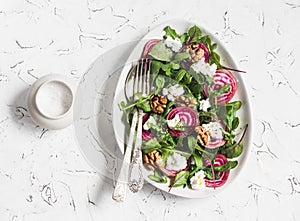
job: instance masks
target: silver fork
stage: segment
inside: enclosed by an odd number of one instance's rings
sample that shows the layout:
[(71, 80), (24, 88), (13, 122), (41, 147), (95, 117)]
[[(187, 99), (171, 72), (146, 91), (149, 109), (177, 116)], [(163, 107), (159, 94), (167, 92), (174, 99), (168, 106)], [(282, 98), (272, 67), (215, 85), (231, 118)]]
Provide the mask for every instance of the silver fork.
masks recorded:
[[(134, 193), (139, 191), (143, 187), (144, 181), (142, 170), (142, 164), (143, 166), (142, 157), (142, 153), (141, 149), (142, 143), (142, 129), (143, 113), (143, 109), (138, 109), (138, 123), (136, 140), (132, 158), (129, 168), (129, 181), (128, 185), (130, 190)], [(136, 82), (136, 87), (134, 84), (134, 88), (136, 88), (136, 91), (141, 93), (146, 96), (150, 94), (150, 68), (151, 64), (149, 59), (142, 59), (139, 64), (136, 68), (136, 76), (135, 74)]]
[[(130, 132), (129, 138), (120, 172), (113, 194), (112, 198), (117, 201), (121, 202), (124, 201), (126, 194), (127, 184), (132, 192), (137, 192), (143, 187), (144, 181), (142, 170), (142, 154), (141, 150), (142, 140), (142, 128), (143, 110), (134, 108), (133, 113), (133, 117)], [(151, 65), (150, 60), (143, 59), (138, 62), (138, 64), (133, 66), (127, 76), (125, 84), (125, 93), (127, 100), (134, 99), (136, 93), (141, 93), (147, 96), (150, 92), (150, 67)], [(136, 140), (134, 139), (135, 131), (137, 126)], [(130, 159), (132, 153), (132, 161)], [(133, 82), (133, 85), (129, 84)]]

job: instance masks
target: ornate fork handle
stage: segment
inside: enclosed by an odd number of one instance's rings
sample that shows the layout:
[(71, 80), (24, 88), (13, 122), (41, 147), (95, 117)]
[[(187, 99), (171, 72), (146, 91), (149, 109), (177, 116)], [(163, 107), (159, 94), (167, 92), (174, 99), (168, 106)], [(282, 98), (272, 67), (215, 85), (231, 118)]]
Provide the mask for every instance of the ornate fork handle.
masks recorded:
[(138, 119), (139, 117), (138, 123), (137, 134), (135, 146), (133, 153), (133, 155), (129, 168), (129, 174), (128, 185), (130, 190), (135, 193), (142, 189), (144, 182), (144, 180), (142, 170), (143, 163), (142, 162), (142, 154), (141, 150), (142, 140), (142, 125), (143, 111), (139, 109)]
[(134, 135), (137, 122), (138, 114), (138, 112), (135, 108), (131, 127), (130, 131), (130, 135), (127, 147), (125, 153), (124, 158), (119, 175), (112, 197), (115, 200), (119, 202), (123, 202), (125, 198), (126, 194), (126, 191), (128, 183), (128, 173), (130, 162), (130, 160), (132, 149), (134, 139)]

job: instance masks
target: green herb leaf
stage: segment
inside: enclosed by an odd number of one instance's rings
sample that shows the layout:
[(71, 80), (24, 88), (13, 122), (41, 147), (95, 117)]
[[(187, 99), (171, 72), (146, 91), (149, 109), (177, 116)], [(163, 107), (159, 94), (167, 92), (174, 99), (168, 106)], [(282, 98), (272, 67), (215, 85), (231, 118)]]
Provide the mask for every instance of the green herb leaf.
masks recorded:
[(142, 149), (144, 153), (148, 153), (156, 149), (162, 148), (161, 147), (161, 145), (160, 144), (156, 138), (153, 138), (143, 143)]
[(220, 153), (224, 155), (228, 158), (230, 159), (235, 158), (239, 156), (240, 156), (243, 151), (243, 143), (236, 143), (227, 148), (220, 151)]
[(161, 61), (156, 60), (152, 60), (151, 63), (151, 71), (152, 83), (153, 85), (154, 81), (159, 73), (160, 70), (162, 66), (163, 65)]
[(183, 44), (187, 42), (188, 38), (188, 34), (187, 33), (183, 33), (180, 37), (181, 44)]
[(197, 139), (193, 136), (189, 136), (187, 137), (188, 141), (188, 145), (189, 149), (191, 152), (192, 153), (193, 153), (197, 144)]
[(159, 88), (163, 88), (165, 83), (165, 78), (162, 76), (158, 76), (156, 79), (155, 84), (156, 82), (156, 87)]
[(179, 37), (179, 36), (174, 29), (173, 29), (169, 26), (168, 26), (164, 28), (165, 34), (163, 37), (165, 39), (168, 37), (172, 37), (170, 38), (175, 39)]
[(194, 151), (194, 153), (192, 154), (194, 158), (197, 168), (201, 169), (202, 167), (203, 169), (203, 162), (201, 157), (199, 153), (199, 151)]
[(215, 166), (214, 169), (216, 171), (220, 172), (224, 172), (230, 170), (234, 168), (238, 165), (238, 161), (229, 161), (227, 162), (223, 165), (219, 166)]
[(141, 103), (137, 103), (137, 105), (136, 106), (146, 112), (150, 112), (152, 110), (150, 105), (149, 102), (150, 101), (145, 101)]
[(148, 178), (158, 183), (167, 183), (167, 177), (163, 174), (159, 174), (156, 170), (153, 175), (149, 175)]
[(177, 63), (181, 62), (181, 61), (186, 59), (190, 57), (190, 54), (187, 52), (182, 52), (178, 53), (174, 56), (173, 61), (173, 62)]
[(226, 84), (219, 89), (218, 94), (220, 94), (220, 95), (227, 92), (229, 90), (230, 86), (229, 82), (228, 84)]
[(238, 117), (235, 117), (232, 122), (232, 130), (234, 130), (238, 128), (239, 124), (239, 122), (240, 122)]
[(173, 57), (173, 52), (168, 48), (167, 48), (163, 42), (164, 41), (161, 41), (159, 42), (153, 46), (149, 53), (149, 55), (153, 58), (161, 61), (165, 61), (170, 62), (172, 57)]
[(122, 110), (126, 107), (126, 103), (123, 101), (121, 101), (119, 105), (121, 110)]
[(187, 171), (180, 171), (182, 172), (177, 173), (174, 179), (174, 183), (173, 183), (172, 187), (177, 187), (182, 186), (187, 184), (187, 181), (189, 176), (189, 172)]
[(215, 42), (212, 46), (211, 44), (211, 51), (212, 51), (216, 50), (217, 46), (217, 44)]
[(184, 70), (182, 69), (178, 71), (175, 77), (176, 81), (179, 82), (181, 81), (187, 72)]

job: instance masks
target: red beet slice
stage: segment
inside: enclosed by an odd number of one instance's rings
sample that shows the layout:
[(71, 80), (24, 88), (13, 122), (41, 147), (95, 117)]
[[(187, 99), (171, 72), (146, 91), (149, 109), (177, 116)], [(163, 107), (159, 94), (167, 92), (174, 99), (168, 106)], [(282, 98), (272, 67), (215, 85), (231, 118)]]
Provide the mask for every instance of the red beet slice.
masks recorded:
[(145, 44), (142, 55), (143, 58), (146, 58), (149, 52), (155, 44), (156, 44), (162, 40), (157, 39), (153, 39), (151, 40), (150, 40)]
[(172, 119), (176, 116), (174, 115), (179, 115), (179, 117), (180, 121), (184, 123), (185, 127), (184, 126), (184, 130), (174, 130), (169, 128), (169, 133), (170, 133), (175, 136), (185, 136), (191, 134), (191, 132), (195, 129), (193, 128), (199, 124), (199, 119), (198, 114), (194, 109), (187, 107), (178, 107), (173, 109), (172, 109), (167, 116), (167, 120), (171, 120)]
[[(223, 172), (219, 172), (217, 173), (219, 177), (218, 179), (212, 180), (205, 178), (205, 183), (207, 187), (219, 187), (225, 184), (228, 178), (230, 171), (230, 170)], [(214, 166), (219, 166), (223, 165), (227, 162), (228, 162), (227, 158), (223, 155), (221, 154), (217, 154), (214, 162)], [(211, 163), (208, 161), (205, 162), (205, 163), (207, 167), (211, 166)]]
[(206, 146), (205, 147), (209, 149), (213, 149), (223, 146), (226, 142), (226, 140), (222, 139), (210, 139), (210, 141), (208, 145)]
[[(217, 97), (217, 103), (219, 104), (223, 104), (227, 103), (231, 100), (235, 93), (237, 89), (238, 85), (237, 79), (235, 77), (230, 71), (226, 70), (217, 70), (213, 77), (214, 79), (214, 83), (211, 87), (212, 90), (218, 90), (220, 89), (227, 84), (231, 85), (230, 86), (230, 89), (229, 87), (228, 91)], [(209, 89), (208, 87), (204, 87), (204, 92), (205, 96), (209, 97)]]
[(198, 47), (204, 50), (204, 54), (205, 62), (207, 63), (209, 60), (210, 53), (208, 49), (205, 44), (201, 43), (200, 43)]

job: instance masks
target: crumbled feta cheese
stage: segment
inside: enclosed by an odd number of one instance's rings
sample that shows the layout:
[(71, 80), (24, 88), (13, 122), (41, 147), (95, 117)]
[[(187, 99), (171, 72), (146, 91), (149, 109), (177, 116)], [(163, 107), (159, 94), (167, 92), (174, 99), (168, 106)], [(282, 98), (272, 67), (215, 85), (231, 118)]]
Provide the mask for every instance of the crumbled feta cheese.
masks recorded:
[(212, 107), (211, 106), (209, 100), (209, 98), (205, 99), (207, 100), (200, 100), (199, 105), (199, 110), (202, 110), (206, 112), (208, 108)]
[(176, 127), (180, 122), (180, 116), (177, 114), (176, 114), (173, 119), (169, 120), (167, 120), (167, 123), (168, 127), (172, 129)]
[(203, 124), (202, 126), (210, 132), (210, 137), (216, 139), (222, 139), (223, 137), (223, 130), (222, 132), (223, 128), (222, 125), (218, 122), (211, 122), (208, 124)]
[(175, 85), (174, 85), (168, 88), (163, 88), (162, 93), (162, 94), (168, 98), (168, 100), (173, 101), (175, 101), (175, 98), (178, 96), (182, 96), (180, 95), (184, 94), (184, 88), (177, 84)]
[(165, 40), (164, 43), (165, 45), (173, 51), (175, 52), (179, 52), (182, 47), (182, 46), (181, 42), (179, 38), (172, 39), (172, 38), (168, 36)]
[(172, 153), (174, 154), (169, 155), (166, 162), (166, 169), (178, 171), (178, 170), (182, 170), (182, 169), (186, 168), (187, 164), (187, 159), (181, 155), (177, 153)]
[(145, 123), (144, 122), (143, 129), (145, 130), (149, 130), (153, 124), (154, 125), (158, 123), (156, 121), (151, 115)]
[(204, 186), (205, 188), (205, 181), (204, 179), (205, 175), (203, 170), (198, 171), (191, 179), (190, 177), (190, 180), (191, 188), (195, 190), (201, 190)]
[(198, 61), (199, 62), (193, 64), (191, 67), (194, 71), (198, 73), (202, 73), (204, 75), (211, 76), (212, 78), (215, 73), (217, 68), (216, 64), (209, 65), (211, 64), (207, 63), (206, 63), (204, 58), (202, 58), (202, 59)]

